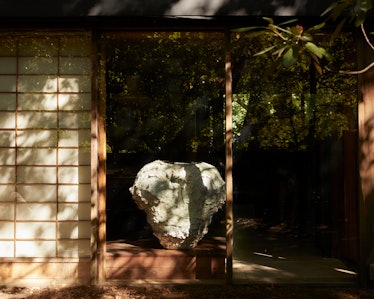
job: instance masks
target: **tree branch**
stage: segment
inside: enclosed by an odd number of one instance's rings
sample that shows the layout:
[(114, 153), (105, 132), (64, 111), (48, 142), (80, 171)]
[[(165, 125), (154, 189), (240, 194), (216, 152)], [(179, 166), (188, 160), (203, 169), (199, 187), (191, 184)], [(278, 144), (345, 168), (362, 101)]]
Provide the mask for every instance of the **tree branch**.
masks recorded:
[(337, 72), (341, 74), (354, 75), (356, 75), (361, 74), (366, 72), (373, 67), (374, 67), (374, 62), (373, 62), (366, 67), (360, 70), (354, 71), (348, 71), (340, 70), (336, 71), (331, 69), (327, 67), (325, 68), (329, 71), (333, 72)]
[(364, 36), (367, 43), (371, 48), (373, 50), (374, 50), (374, 46), (370, 41), (368, 37), (364, 28), (364, 24), (363, 23), (360, 25), (361, 29), (361, 30)]
[[(335, 71), (327, 67), (326, 69), (329, 71), (336, 72), (341, 73), (339, 74), (356, 75), (361, 74), (366, 72), (373, 67), (374, 67), (374, 62), (373, 62), (361, 70), (353, 71), (345, 71), (343, 70)], [(366, 42), (373, 51), (374, 51), (374, 46), (370, 41), (366, 33), (363, 23), (360, 26), (362, 32)]]

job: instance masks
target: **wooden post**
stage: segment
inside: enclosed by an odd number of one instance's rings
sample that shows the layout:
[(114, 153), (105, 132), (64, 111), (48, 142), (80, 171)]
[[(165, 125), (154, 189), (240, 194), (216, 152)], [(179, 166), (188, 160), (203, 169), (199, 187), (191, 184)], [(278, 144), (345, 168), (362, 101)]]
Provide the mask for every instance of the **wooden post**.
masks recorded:
[(91, 263), (90, 278), (91, 284), (98, 284), (98, 257), (97, 253), (98, 247), (98, 179), (98, 148), (99, 144), (98, 127), (99, 126), (98, 122), (99, 110), (98, 112), (99, 95), (98, 91), (99, 89), (97, 77), (98, 75), (98, 61), (96, 53), (98, 53), (98, 39), (96, 35), (92, 34), (92, 62), (93, 66), (92, 71), (92, 90), (91, 113), (91, 243)]
[(232, 75), (230, 35), (230, 32), (226, 32), (226, 45), (225, 70), (226, 74), (225, 95), (225, 108), (226, 120), (225, 143), (226, 164), (225, 169), (226, 191), (226, 282), (231, 284), (233, 276), (233, 178), (232, 174), (233, 164), (232, 141), (233, 137), (232, 126)]
[(99, 112), (98, 123), (98, 131), (99, 139), (98, 156), (99, 160), (98, 167), (98, 243), (97, 252), (98, 258), (97, 257), (98, 266), (98, 283), (103, 283), (105, 280), (105, 268), (106, 246), (106, 92), (105, 85), (106, 87), (105, 76), (105, 53), (103, 47), (101, 47), (101, 53), (99, 62), (100, 82)]
[[(372, 285), (369, 266), (374, 264), (374, 236), (373, 238), (374, 222), (373, 214), (374, 208), (374, 140), (374, 72), (374, 68), (370, 70), (359, 76), (359, 92), (362, 92), (359, 98), (358, 109), (358, 123), (359, 145), (359, 239), (359, 281), (362, 286)], [(369, 65), (374, 59), (374, 52), (362, 39), (359, 48), (359, 69), (364, 66)]]

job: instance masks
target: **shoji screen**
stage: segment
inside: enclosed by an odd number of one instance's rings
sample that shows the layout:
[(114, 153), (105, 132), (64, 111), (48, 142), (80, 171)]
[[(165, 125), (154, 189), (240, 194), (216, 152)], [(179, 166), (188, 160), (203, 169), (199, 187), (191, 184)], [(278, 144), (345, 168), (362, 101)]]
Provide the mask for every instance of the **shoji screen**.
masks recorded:
[(82, 257), (90, 255), (90, 120), (91, 98), (91, 54), (90, 37), (86, 35), (67, 34), (59, 35), (34, 34), (21, 36), (19, 35), (0, 37), (0, 257)]

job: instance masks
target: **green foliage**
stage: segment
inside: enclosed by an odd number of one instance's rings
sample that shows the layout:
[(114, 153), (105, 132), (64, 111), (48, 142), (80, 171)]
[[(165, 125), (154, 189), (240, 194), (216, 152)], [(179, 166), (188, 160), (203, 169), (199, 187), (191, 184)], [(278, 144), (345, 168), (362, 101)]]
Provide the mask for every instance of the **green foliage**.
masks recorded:
[(299, 52), (296, 60), (293, 53), (282, 53), (282, 63), (274, 67), (274, 62), (279, 59), (278, 55), (274, 55), (274, 50), (268, 51), (261, 50), (275, 47), (273, 36), (269, 34), (259, 34), (234, 32), (232, 36), (234, 47), (233, 51), (234, 103), (233, 102), (235, 143), (236, 148), (249, 147), (253, 148), (284, 149), (294, 151), (303, 151), (309, 148), (315, 141), (342, 136), (343, 132), (351, 128), (351, 114), (346, 111), (354, 111), (356, 106), (356, 76), (344, 76), (336, 73), (328, 72), (319, 73), (312, 65), (316, 58), (325, 57), (327, 50), (332, 53), (329, 57), (330, 65), (351, 68), (355, 67), (354, 56), (355, 50), (351, 34), (340, 35), (333, 44), (329, 44), (329, 34), (319, 34), (318, 47), (313, 44), (304, 43), (305, 51)]
[[(339, 0), (330, 5), (322, 14), (322, 16), (326, 16), (330, 17), (334, 21), (336, 21), (342, 18), (342, 22), (350, 21), (354, 23), (357, 27), (361, 25), (365, 21), (367, 13), (372, 7), (372, 0)], [(338, 27), (341, 27), (340, 23)]]
[(313, 34), (320, 31), (324, 27), (325, 23), (318, 24), (306, 30), (301, 25), (285, 26), (298, 20), (291, 20), (275, 26), (273, 19), (269, 18), (263, 18), (268, 22), (268, 26), (261, 26), (241, 28), (232, 31), (238, 33), (255, 32), (255, 35), (259, 35), (259, 33), (272, 39), (272, 44), (256, 53), (255, 55), (263, 55), (269, 52), (272, 52), (272, 56), (275, 57), (274, 64), (277, 65), (281, 63), (286, 67), (290, 67), (296, 63), (300, 57), (310, 56), (311, 57), (318, 72), (322, 73), (322, 69), (320, 65), (320, 60), (325, 59), (330, 60), (331, 58), (330, 54), (326, 50), (326, 49), (315, 44)]
[(221, 145), (223, 138), (223, 108), (215, 109), (210, 108), (218, 101), (222, 103), (224, 91), (224, 45), (222, 36), (208, 35), (203, 33), (173, 32), (168, 33), (156, 32), (154, 33), (139, 33), (124, 40), (112, 40), (107, 42), (107, 117), (107, 134), (108, 142), (113, 152), (135, 153), (156, 153), (171, 149), (177, 152), (189, 151), (196, 152), (202, 148), (211, 150), (216, 139), (220, 139)]
[(372, 9), (372, 0), (338, 0), (330, 5), (322, 14), (323, 17), (326, 17), (337, 23), (336, 29), (332, 35), (331, 39), (334, 40), (339, 34), (346, 23), (354, 23), (356, 27), (362, 26), (365, 21), (368, 11)]
[[(329, 72), (322, 72), (322, 63), (328, 63), (331, 68), (355, 68), (355, 49), (351, 33), (341, 34), (330, 44), (329, 34), (322, 34), (323, 23), (306, 30), (300, 25), (290, 26), (296, 20), (275, 26), (272, 19), (267, 19), (268, 26), (242, 29), (232, 33), (233, 96), (233, 121), (234, 143), (237, 148), (249, 148), (284, 149), (294, 151), (305, 151), (316, 141), (341, 136), (345, 130), (352, 129), (353, 117), (356, 104), (356, 77)], [(108, 40), (106, 45), (107, 91), (107, 135), (109, 150), (115, 153), (159, 153), (171, 150), (179, 154), (217, 151), (223, 145), (224, 107), (224, 39), (221, 35), (179, 32), (157, 33), (136, 33), (125, 39)]]

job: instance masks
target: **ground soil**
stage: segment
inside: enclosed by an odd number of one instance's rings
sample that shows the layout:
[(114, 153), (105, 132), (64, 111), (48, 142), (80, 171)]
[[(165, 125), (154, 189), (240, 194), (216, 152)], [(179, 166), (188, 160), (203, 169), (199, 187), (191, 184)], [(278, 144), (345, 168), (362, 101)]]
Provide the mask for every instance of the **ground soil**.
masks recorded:
[(231, 286), (223, 285), (187, 285), (161, 286), (149, 285), (137, 286), (112, 285), (108, 286), (84, 286), (64, 287), (42, 288), (0, 287), (0, 298), (5, 299), (17, 298), (30, 299), (94, 299), (98, 298), (107, 299), (151, 299), (174, 298), (178, 299), (197, 298), (201, 299), (206, 298), (218, 299), (221, 298), (246, 298), (255, 299), (259, 298), (264, 299), (268, 298), (281, 299), (359, 299), (370, 299), (374, 298), (374, 289), (353, 288), (332, 288), (322, 287), (300, 286), (242, 285), (235, 285)]

